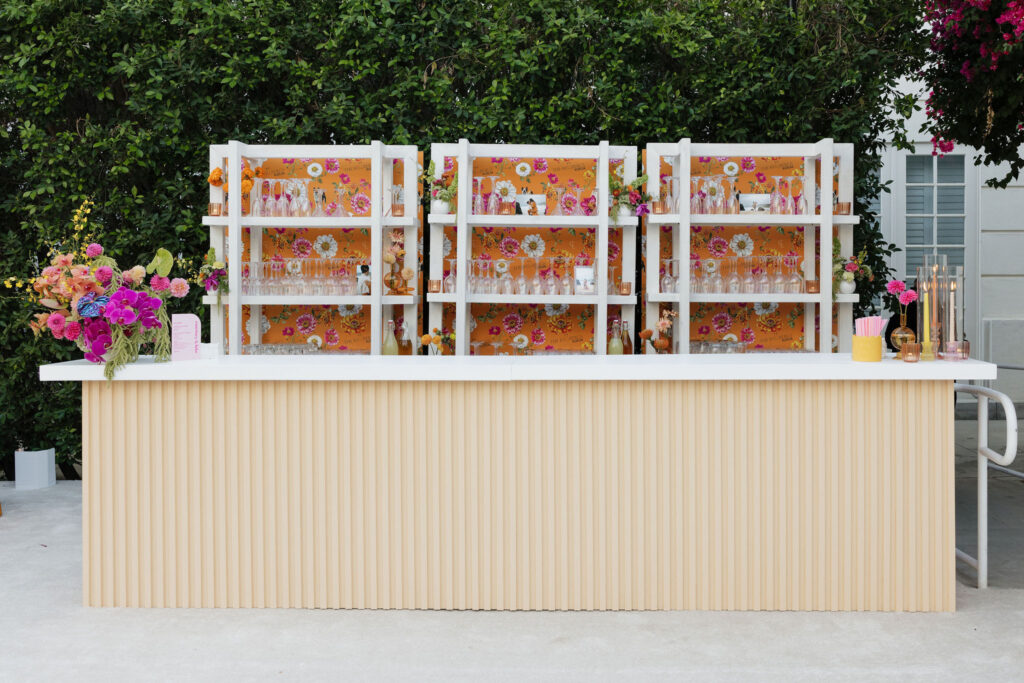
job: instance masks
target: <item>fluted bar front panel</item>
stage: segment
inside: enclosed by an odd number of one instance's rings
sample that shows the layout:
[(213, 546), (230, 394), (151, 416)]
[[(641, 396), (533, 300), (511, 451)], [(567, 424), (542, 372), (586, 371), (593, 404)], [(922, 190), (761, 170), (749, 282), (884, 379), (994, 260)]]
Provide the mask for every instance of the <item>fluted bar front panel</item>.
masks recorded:
[(953, 387), (950, 382), (749, 381), (745, 382), (116, 382), (84, 382), (84, 602), (94, 606), (322, 607), (470, 609), (619, 609), (954, 610)]

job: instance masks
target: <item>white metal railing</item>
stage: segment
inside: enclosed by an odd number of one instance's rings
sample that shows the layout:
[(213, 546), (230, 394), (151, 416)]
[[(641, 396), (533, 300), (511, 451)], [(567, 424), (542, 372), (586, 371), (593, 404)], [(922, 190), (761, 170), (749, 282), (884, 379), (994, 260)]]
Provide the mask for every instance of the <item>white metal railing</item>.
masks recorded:
[[(977, 497), (977, 554), (976, 558), (957, 548), (955, 556), (977, 570), (978, 589), (988, 588), (988, 495), (987, 486), (989, 462), (1002, 468), (1010, 465), (1015, 459), (1018, 440), (1018, 431), (1016, 411), (1013, 403), (1007, 395), (985, 387), (957, 383), (953, 385), (955, 391), (973, 394), (977, 399)], [(1006, 446), (1002, 455), (994, 451), (988, 446), (989, 399), (994, 399), (1002, 405), (1006, 421)]]

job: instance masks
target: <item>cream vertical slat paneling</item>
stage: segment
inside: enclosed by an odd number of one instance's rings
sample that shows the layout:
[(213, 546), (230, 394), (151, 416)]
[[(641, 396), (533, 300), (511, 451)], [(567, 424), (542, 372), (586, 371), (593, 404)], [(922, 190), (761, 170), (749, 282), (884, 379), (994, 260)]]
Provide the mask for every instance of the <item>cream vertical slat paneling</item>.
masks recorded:
[(942, 382), (634, 382), (395, 383), (97, 382), (83, 386), (83, 598), (88, 606), (207, 606), (384, 607), (496, 609), (804, 609), (953, 610), (955, 605), (951, 384)]

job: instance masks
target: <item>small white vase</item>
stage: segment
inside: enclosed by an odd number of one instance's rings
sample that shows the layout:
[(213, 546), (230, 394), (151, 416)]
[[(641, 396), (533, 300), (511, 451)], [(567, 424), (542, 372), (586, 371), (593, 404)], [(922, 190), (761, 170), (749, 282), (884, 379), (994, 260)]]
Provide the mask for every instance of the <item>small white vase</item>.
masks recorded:
[(453, 213), (448, 203), (443, 200), (435, 199), (431, 201), (430, 209), (430, 213), (435, 214), (445, 215)]
[(622, 205), (616, 205), (611, 215), (613, 222), (617, 222), (631, 217), (635, 215), (633, 210), (630, 207)]
[(838, 289), (840, 293), (845, 294), (851, 294), (855, 293), (856, 289), (856, 285), (855, 281), (840, 280)]

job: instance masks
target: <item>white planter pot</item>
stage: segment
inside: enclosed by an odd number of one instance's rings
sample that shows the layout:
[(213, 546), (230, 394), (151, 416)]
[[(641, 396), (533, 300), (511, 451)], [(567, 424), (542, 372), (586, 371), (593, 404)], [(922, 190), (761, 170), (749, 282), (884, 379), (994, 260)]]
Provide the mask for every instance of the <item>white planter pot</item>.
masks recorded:
[(51, 448), (46, 450), (36, 451), (16, 451), (15, 460), (16, 490), (30, 490), (46, 488), (55, 485), (55, 450)]
[(611, 215), (612, 221), (619, 221), (635, 216), (634, 212), (629, 207), (621, 205), (616, 205)]
[(447, 215), (453, 212), (446, 201), (436, 199), (431, 201), (430, 210), (430, 214), (436, 214)]
[(856, 285), (855, 281), (840, 280), (838, 289), (840, 293), (845, 294), (851, 294), (855, 293), (856, 289)]

